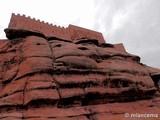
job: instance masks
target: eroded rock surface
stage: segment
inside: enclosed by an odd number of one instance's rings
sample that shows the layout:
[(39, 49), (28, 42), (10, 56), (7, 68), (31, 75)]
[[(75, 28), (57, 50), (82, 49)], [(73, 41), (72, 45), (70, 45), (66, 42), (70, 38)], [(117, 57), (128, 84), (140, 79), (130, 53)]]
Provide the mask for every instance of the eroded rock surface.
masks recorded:
[[(22, 120), (20, 119), (29, 120), (129, 120), (125, 117), (125, 113), (149, 113), (160, 114), (160, 97), (159, 92), (160, 70), (141, 64), (139, 56), (133, 55), (126, 52), (122, 44), (116, 45), (101, 43), (95, 39), (84, 38), (72, 41), (65, 40), (54, 37), (49, 39), (40, 33), (35, 33), (19, 30), (13, 30), (11, 29), (6, 32), (10, 40), (6, 40), (0, 41), (0, 119), (7, 120)], [(158, 120), (158, 117), (148, 119)]]

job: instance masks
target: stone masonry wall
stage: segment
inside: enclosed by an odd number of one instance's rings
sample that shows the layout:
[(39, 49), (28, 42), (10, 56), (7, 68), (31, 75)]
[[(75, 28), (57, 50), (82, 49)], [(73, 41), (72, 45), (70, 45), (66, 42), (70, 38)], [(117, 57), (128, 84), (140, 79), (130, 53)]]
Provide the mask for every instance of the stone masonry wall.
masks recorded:
[(43, 21), (37, 20), (33, 18), (27, 17), (24, 15), (22, 15), (22, 16), (18, 14), (16, 16), (13, 12), (8, 28), (24, 29), (26, 30), (37, 31), (43, 33), (45, 36), (52, 37), (52, 36), (67, 40), (74, 40), (79, 39), (83, 37), (91, 38), (96, 39), (97, 39), (101, 42), (105, 42), (105, 41), (102, 34), (98, 32), (83, 28), (72, 25), (68, 25), (70, 26), (67, 28), (62, 27), (50, 24), (46, 22), (46, 23)]

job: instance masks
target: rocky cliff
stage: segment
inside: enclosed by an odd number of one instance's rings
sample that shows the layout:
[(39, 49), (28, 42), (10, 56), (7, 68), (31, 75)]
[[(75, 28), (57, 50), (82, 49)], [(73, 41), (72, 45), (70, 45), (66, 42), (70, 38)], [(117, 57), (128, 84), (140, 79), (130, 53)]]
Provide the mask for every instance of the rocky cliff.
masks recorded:
[[(136, 119), (134, 118), (128, 118), (124, 113), (133, 114), (160, 114), (160, 97), (159, 93), (160, 69), (153, 68), (140, 63), (140, 57), (132, 54), (127, 53), (122, 44), (117, 44), (115, 45), (106, 43), (90, 36), (78, 38), (73, 35), (74, 39), (65, 39), (56, 35), (46, 36), (46, 34), (42, 32), (24, 28), (10, 28), (5, 29), (6, 35), (8, 39), (4, 40), (0, 40), (0, 119), (5, 120), (85, 120), (121, 120)], [(157, 120), (160, 119), (156, 116), (148, 119)], [(85, 33), (77, 35), (80, 36), (85, 35), (83, 34)], [(139, 118), (140, 120), (145, 118)]]

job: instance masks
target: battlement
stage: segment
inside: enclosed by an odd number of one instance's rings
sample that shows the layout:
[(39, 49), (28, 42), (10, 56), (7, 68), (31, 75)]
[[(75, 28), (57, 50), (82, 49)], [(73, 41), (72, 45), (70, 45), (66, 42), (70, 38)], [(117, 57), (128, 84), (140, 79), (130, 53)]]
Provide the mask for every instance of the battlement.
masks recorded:
[(47, 23), (49, 22), (40, 21), (38, 18), (37, 20), (34, 18), (29, 17), (31, 16), (26, 17), (25, 15), (20, 16), (22, 15), (18, 14), (17, 15), (13, 13), (8, 27), (11, 28), (24, 29), (33, 31), (37, 31), (42, 33), (46, 36), (51, 37), (49, 36), (54, 36), (64, 39), (70, 40), (70, 36), (67, 33), (66, 29), (63, 27), (58, 26)]
[(105, 42), (105, 41), (102, 34), (99, 32), (98, 32), (91, 30), (87, 29), (72, 25), (70, 25), (66, 28), (54, 25), (47, 22), (42, 21), (38, 19), (32, 18), (29, 16), (22, 15), (18, 14), (17, 15), (13, 13), (12, 14), (8, 28), (21, 29), (29, 30), (34, 31), (36, 31), (44, 34), (45, 36), (50, 37), (55, 37), (63, 39), (70, 40), (72, 41), (77, 39), (84, 38), (98, 39), (100, 43), (101, 42)]

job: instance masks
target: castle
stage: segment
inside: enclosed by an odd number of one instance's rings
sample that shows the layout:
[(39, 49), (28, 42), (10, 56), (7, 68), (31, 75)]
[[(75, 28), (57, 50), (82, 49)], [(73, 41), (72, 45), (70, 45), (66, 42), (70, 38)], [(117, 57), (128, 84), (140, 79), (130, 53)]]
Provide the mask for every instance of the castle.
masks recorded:
[(98, 32), (91, 30), (79, 27), (78, 26), (70, 25), (66, 28), (50, 24), (46, 22), (46, 23), (43, 21), (32, 19), (29, 17), (24, 16), (26, 15), (22, 15), (22, 16), (18, 14), (16, 16), (13, 12), (8, 28), (25, 29), (27, 30), (36, 31), (43, 33), (45, 36), (50, 37), (54, 36), (55, 37), (67, 40), (71, 40), (71, 41), (82, 38), (91, 38), (98, 39), (100, 43), (101, 42), (105, 42), (105, 41), (102, 34)]

